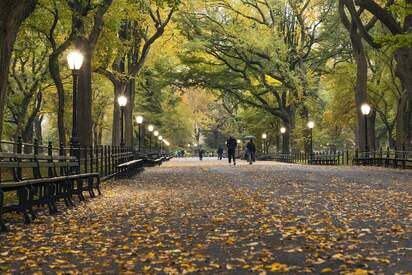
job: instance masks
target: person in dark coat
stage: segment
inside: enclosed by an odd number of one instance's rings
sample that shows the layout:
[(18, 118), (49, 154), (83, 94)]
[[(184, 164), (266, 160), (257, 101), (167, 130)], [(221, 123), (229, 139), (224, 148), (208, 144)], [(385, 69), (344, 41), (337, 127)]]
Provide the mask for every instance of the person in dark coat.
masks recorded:
[(237, 140), (231, 136), (229, 136), (229, 137), (226, 144), (227, 146), (228, 157), (229, 165), (231, 162), (233, 158), (233, 164), (236, 165), (236, 156)]
[(252, 139), (247, 143), (246, 147), (247, 151), (247, 157), (250, 165), (251, 164), (255, 161), (256, 152), (256, 148), (255, 144), (254, 144)]
[(203, 149), (199, 149), (199, 160), (202, 161), (203, 160), (204, 150)]
[(223, 158), (223, 153), (224, 151), (223, 146), (219, 146), (218, 150), (217, 151), (218, 156), (218, 160), (222, 160)]

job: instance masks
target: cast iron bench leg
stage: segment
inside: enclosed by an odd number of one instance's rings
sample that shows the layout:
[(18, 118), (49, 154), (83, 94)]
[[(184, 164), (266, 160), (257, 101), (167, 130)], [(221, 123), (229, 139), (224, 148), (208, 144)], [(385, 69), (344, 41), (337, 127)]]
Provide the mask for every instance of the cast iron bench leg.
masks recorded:
[(57, 208), (54, 203), (54, 193), (53, 189), (54, 189), (51, 183), (48, 183), (45, 187), (45, 197), (47, 205), (48, 206), (50, 215), (52, 215), (56, 213), (57, 212)]
[(100, 188), (100, 179), (99, 175), (96, 179), (96, 188), (98, 192), (98, 195), (102, 195)]
[(2, 218), (2, 211), (4, 199), (4, 194), (2, 190), (0, 190), (0, 232), (6, 232), (7, 230), (7, 228)]
[(22, 214), (23, 214), (24, 219), (24, 223), (27, 224), (31, 222), (30, 218), (28, 214), (28, 193), (26, 187), (21, 187), (23, 188), (19, 188), (17, 192), (19, 201), (18, 211)]
[(95, 198), (96, 196), (93, 190), (93, 181), (94, 183), (93, 177), (89, 177), (87, 178), (88, 190), (89, 194), (91, 198)]
[(77, 194), (79, 198), (80, 201), (85, 201), (85, 197), (83, 195), (83, 179), (78, 179), (76, 180), (77, 182)]
[(37, 188), (34, 186), (30, 186), (27, 188), (28, 192), (28, 206), (29, 212), (32, 218), (32, 220), (35, 220), (37, 217), (33, 209), (34, 198)]

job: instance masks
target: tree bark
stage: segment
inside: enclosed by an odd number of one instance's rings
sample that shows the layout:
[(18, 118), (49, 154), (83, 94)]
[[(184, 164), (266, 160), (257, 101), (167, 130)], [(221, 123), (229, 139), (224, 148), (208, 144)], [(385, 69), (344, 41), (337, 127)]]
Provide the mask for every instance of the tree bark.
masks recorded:
[(133, 129), (134, 121), (133, 116), (134, 108), (135, 92), (136, 82), (135, 84), (135, 79), (131, 79), (128, 83), (127, 90), (127, 95), (129, 102), (126, 107), (125, 110), (125, 145), (129, 147), (133, 147)]
[(0, 3), (0, 139), (2, 138), (2, 134), (4, 118), (3, 116), (5, 103), (6, 99), (7, 83), (10, 62), (13, 46), (15, 41), (21, 24), (34, 10), (36, 1), (34, 0), (23, 0), (19, 1), (11, 0), (2, 0)]
[(66, 144), (66, 131), (64, 118), (65, 108), (65, 100), (64, 87), (61, 79), (60, 72), (59, 59), (59, 55), (52, 54), (49, 59), (49, 68), (50, 74), (56, 87), (58, 97), (57, 116), (58, 132), (59, 144)]
[(398, 148), (404, 145), (408, 148), (412, 147), (411, 141), (412, 139), (411, 127), (412, 105), (411, 107), (412, 99), (412, 48), (401, 48), (396, 51), (395, 58), (397, 62), (396, 69), (396, 75), (400, 80), (402, 88), (403, 93), (399, 99), (397, 116), (396, 121), (397, 121), (396, 130), (396, 143)]
[(411, 128), (412, 106), (412, 101), (406, 91), (399, 100), (397, 109), (396, 124), (396, 148), (401, 149), (404, 145), (408, 149), (412, 148), (411, 143)]
[(116, 81), (112, 84), (114, 84), (114, 92), (113, 113), (112, 134), (112, 145), (115, 146), (119, 146), (121, 142), (120, 124), (121, 122), (120, 112), (120, 108), (118, 104), (117, 99), (120, 95), (125, 93), (127, 86), (127, 82), (125, 81)]
[[(339, 0), (339, 12), (342, 23), (349, 33), (351, 42), (353, 55), (357, 69), (356, 75), (355, 98), (357, 117), (357, 133), (355, 134), (357, 143), (357, 147), (361, 150), (365, 150), (366, 146), (365, 131), (365, 123), (364, 116), (361, 111), (362, 104), (367, 103), (367, 74), (368, 66), (365, 52), (361, 36), (358, 32), (358, 27), (355, 21), (349, 21), (344, 10), (345, 6), (342, 0)], [(368, 126), (368, 141), (370, 140), (374, 143), (368, 142), (369, 151), (375, 149), (375, 126), (374, 119), (371, 115), (367, 117)]]
[(92, 50), (87, 42), (88, 41), (81, 40), (78, 44), (79, 49), (84, 55), (84, 61), (80, 71), (78, 84), (77, 103), (77, 107), (78, 123), (77, 127), (78, 131), (78, 141), (80, 145), (84, 146), (88, 145), (92, 145), (92, 87), (91, 83), (92, 73)]

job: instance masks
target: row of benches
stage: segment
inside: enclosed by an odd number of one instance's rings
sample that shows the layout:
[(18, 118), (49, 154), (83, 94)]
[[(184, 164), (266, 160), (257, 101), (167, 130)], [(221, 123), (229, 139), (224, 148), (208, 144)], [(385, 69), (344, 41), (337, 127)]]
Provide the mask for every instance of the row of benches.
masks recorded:
[[(40, 206), (47, 206), (50, 214), (54, 214), (58, 212), (56, 201), (63, 200), (66, 206), (73, 206), (73, 196), (77, 196), (80, 201), (86, 200), (83, 193), (88, 192), (90, 197), (95, 197), (96, 193), (101, 194), (100, 186), (101, 180), (100, 176), (98, 172), (86, 172), (81, 170), (81, 164), (79, 159), (73, 156), (32, 155), (28, 154), (0, 153), (0, 231), (6, 231), (7, 229), (3, 221), (2, 214), (8, 212), (17, 212), (23, 215), (25, 223), (29, 223), (37, 217), (33, 207)], [(136, 159), (136, 156), (131, 152), (119, 153), (116, 157), (118, 161), (114, 175), (121, 176), (130, 176), (142, 170), (145, 165), (158, 165), (170, 158), (164, 157), (151, 158), (146, 156)], [(5, 194), (13, 192), (17, 195), (17, 203), (4, 205)]]
[(376, 152), (366, 153), (365, 152), (358, 154), (356, 154), (353, 160), (353, 165), (376, 166), (380, 166), (398, 168), (404, 168), (402, 169), (412, 168), (412, 162), (411, 153), (407, 151), (397, 151), (393, 152), (389, 152), (386, 154), (381, 153), (383, 152), (375, 153)]

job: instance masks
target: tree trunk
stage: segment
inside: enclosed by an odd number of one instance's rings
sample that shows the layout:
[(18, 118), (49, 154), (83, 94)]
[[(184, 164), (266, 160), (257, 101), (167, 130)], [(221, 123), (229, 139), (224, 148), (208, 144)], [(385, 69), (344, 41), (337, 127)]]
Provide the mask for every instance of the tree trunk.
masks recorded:
[(40, 145), (43, 144), (42, 131), (42, 125), (43, 117), (41, 116), (38, 117), (37, 116), (34, 122), (35, 136), (35, 137)]
[(49, 59), (49, 68), (50, 74), (56, 87), (58, 97), (57, 112), (58, 135), (60, 145), (61, 144), (66, 144), (66, 131), (64, 118), (65, 110), (65, 98), (64, 87), (61, 79), (60, 72), (59, 59), (59, 55), (52, 54)]
[(412, 48), (402, 48), (397, 50), (395, 54), (395, 58), (397, 62), (396, 67), (396, 74), (400, 80), (402, 85), (403, 93), (399, 101), (398, 106), (398, 112), (396, 122), (396, 138), (397, 142), (396, 143), (398, 147), (405, 145), (407, 148), (411, 148), (411, 123), (412, 109), (411, 104), (412, 100)]
[(21, 24), (33, 11), (35, 7), (35, 0), (23, 0), (19, 1), (11, 0), (2, 0), (0, 3), (0, 139), (2, 138), (2, 134), (4, 118), (3, 116), (5, 103), (6, 99), (7, 83), (10, 62), (13, 46)]
[(399, 100), (396, 121), (396, 148), (401, 149), (404, 145), (407, 149), (411, 148), (411, 127), (412, 105), (412, 101), (407, 93), (404, 93)]
[(136, 86), (134, 78), (128, 82), (127, 91), (127, 96), (129, 101), (125, 109), (125, 130), (124, 128), (125, 134), (125, 145), (129, 147), (133, 147), (133, 127), (134, 123), (133, 114), (134, 109), (135, 89)]
[(119, 146), (121, 141), (120, 125), (121, 121), (120, 112), (120, 108), (118, 104), (117, 99), (119, 95), (124, 94), (125, 90), (126, 90), (127, 82), (123, 81), (116, 81), (116, 83), (114, 83), (114, 92), (113, 113), (112, 134), (112, 145), (115, 146)]
[(91, 84), (92, 72), (92, 51), (87, 42), (88, 41), (80, 40), (79, 47), (84, 55), (84, 61), (80, 71), (79, 77), (77, 99), (78, 131), (78, 140), (79, 144), (83, 146), (92, 145), (92, 88)]
[[(353, 57), (354, 57), (357, 69), (356, 77), (355, 96), (356, 109), (357, 115), (357, 131), (356, 135), (357, 139), (357, 145), (360, 150), (365, 150), (366, 146), (365, 131), (365, 123), (364, 116), (361, 111), (362, 104), (367, 103), (367, 72), (368, 68), (367, 61), (363, 45), (361, 39), (361, 37), (357, 34), (356, 25), (353, 24), (353, 28), (350, 32), (351, 44), (352, 42)], [(375, 134), (374, 122), (370, 115), (368, 118), (368, 139), (374, 140)], [(374, 150), (375, 146), (375, 143), (368, 142), (369, 150)]]

